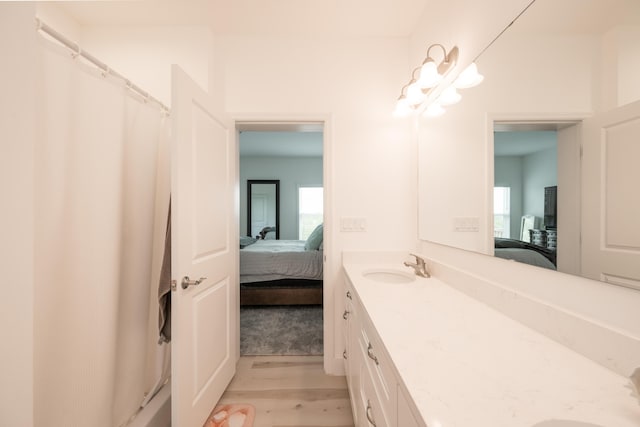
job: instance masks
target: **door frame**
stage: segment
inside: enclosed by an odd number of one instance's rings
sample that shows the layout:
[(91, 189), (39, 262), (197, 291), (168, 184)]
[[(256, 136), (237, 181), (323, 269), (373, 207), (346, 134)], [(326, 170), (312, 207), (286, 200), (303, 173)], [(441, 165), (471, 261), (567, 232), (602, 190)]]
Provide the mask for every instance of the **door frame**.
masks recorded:
[[(486, 119), (486, 163), (487, 167), (486, 176), (486, 187), (485, 199), (486, 225), (487, 232), (484, 253), (490, 256), (494, 256), (494, 230), (493, 207), (493, 190), (495, 178), (494, 171), (494, 131), (496, 126), (512, 127), (516, 130), (538, 130), (542, 129), (558, 131), (567, 128), (577, 126), (576, 140), (572, 141), (578, 148), (581, 144), (580, 128), (582, 120), (590, 116), (590, 113), (488, 113)], [(577, 182), (571, 182), (572, 186), (577, 186), (576, 191), (580, 192), (580, 177), (578, 176)], [(576, 156), (577, 167), (579, 172), (580, 164), (579, 151)], [(580, 222), (576, 226), (579, 234), (580, 228)]]
[[(323, 240), (324, 253), (323, 284), (323, 321), (324, 369), (326, 373), (339, 373), (343, 371), (341, 351), (336, 344), (337, 338), (341, 337), (341, 329), (333, 314), (338, 303), (339, 293), (334, 293), (333, 289), (337, 286), (339, 274), (340, 256), (335, 254), (333, 234), (334, 227), (333, 220), (333, 188), (332, 169), (333, 161), (332, 132), (332, 114), (301, 114), (297, 113), (285, 114), (261, 113), (229, 113), (235, 124), (236, 152), (236, 161), (238, 166), (236, 170), (236, 188), (240, 189), (239, 166), (239, 131), (307, 131), (321, 128), (323, 133), (323, 208), (324, 235)], [(237, 218), (239, 224), (239, 189), (236, 201)], [(235, 264), (239, 266), (239, 261)], [(239, 268), (237, 274), (239, 276)]]
[(252, 190), (252, 184), (273, 184), (275, 188), (275, 224), (276, 229), (275, 234), (275, 239), (279, 239), (280, 231), (280, 180), (270, 179), (266, 180), (262, 179), (249, 179), (247, 182), (247, 200), (246, 204), (247, 208), (247, 235), (250, 237), (256, 237), (252, 232), (252, 209), (253, 205), (252, 198), (253, 195)]

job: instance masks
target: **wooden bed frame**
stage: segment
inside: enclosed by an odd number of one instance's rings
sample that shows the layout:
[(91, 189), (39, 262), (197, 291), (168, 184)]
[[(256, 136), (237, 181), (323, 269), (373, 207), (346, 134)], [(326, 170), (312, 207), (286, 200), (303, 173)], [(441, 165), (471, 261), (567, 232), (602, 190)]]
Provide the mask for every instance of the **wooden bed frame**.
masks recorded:
[(296, 279), (284, 279), (270, 281), (240, 284), (240, 306), (263, 305), (317, 305), (323, 303), (323, 280)]

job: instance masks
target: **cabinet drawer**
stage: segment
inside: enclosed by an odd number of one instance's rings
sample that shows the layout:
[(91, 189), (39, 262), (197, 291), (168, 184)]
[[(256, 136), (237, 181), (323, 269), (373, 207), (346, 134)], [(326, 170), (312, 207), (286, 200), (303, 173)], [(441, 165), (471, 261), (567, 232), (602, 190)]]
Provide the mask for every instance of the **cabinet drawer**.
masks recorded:
[(423, 425), (419, 424), (416, 418), (413, 414), (411, 410), (409, 405), (408, 400), (403, 391), (398, 386), (397, 397), (398, 395), (397, 412), (397, 427), (420, 427)]
[(365, 314), (361, 312), (360, 319), (361, 330), (359, 339), (361, 350), (364, 355), (364, 359), (370, 373), (373, 385), (377, 393), (384, 412), (387, 419), (395, 419), (396, 407), (397, 404), (396, 399), (397, 393), (396, 380), (391, 361), (383, 347), (379, 338), (370, 324)]
[(379, 396), (373, 384), (369, 369), (365, 362), (359, 367), (361, 371), (360, 378), (359, 406), (361, 409), (360, 418), (356, 425), (359, 427), (391, 427), (387, 417), (383, 410), (383, 405), (380, 400)]

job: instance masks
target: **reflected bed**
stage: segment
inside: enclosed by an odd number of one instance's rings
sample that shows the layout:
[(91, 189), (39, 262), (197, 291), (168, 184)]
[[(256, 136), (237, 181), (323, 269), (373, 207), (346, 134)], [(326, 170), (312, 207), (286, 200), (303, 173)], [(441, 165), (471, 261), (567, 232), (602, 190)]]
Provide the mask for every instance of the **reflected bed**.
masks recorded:
[(549, 269), (556, 270), (556, 251), (550, 249), (529, 243), (517, 240), (500, 238), (495, 238), (495, 256), (505, 259), (513, 260), (524, 263)]

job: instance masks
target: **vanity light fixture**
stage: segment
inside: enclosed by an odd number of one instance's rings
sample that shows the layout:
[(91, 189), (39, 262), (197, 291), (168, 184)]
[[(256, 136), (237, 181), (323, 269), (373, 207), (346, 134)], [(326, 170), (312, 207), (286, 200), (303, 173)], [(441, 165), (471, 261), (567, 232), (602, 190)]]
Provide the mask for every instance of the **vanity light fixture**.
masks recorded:
[(438, 102), (433, 102), (426, 108), (423, 114), (426, 117), (436, 117), (444, 114), (445, 110), (442, 105)]
[(401, 93), (396, 103), (396, 106), (393, 114), (397, 117), (404, 117), (410, 115), (414, 110), (413, 106), (409, 102), (405, 94), (405, 90), (408, 86), (408, 84), (402, 88)]
[(439, 100), (439, 104), (443, 106), (447, 106), (452, 105), (457, 103), (461, 100), (461, 96), (456, 87), (454, 86), (450, 86), (444, 89), (438, 99)]
[[(454, 46), (448, 53), (442, 44), (431, 44), (427, 50), (427, 56), (419, 67), (415, 68), (412, 72), (411, 81), (402, 88), (394, 112), (394, 116), (399, 117), (407, 116), (420, 109), (425, 101), (430, 101), (424, 109), (424, 115), (431, 117), (440, 115), (445, 112), (444, 107), (460, 102), (461, 96), (456, 90), (473, 87), (482, 82), (483, 76), (478, 73), (476, 63), (472, 64), (463, 70), (455, 80), (444, 85), (445, 78), (457, 64), (459, 53), (458, 47)], [(431, 55), (432, 48), (440, 48), (443, 54), (443, 58), (438, 64)], [(416, 79), (416, 71), (420, 72)], [(437, 97), (431, 95), (433, 94), (437, 94)]]
[(454, 87), (462, 89), (469, 88), (476, 86), (482, 82), (485, 77), (478, 73), (476, 62), (472, 63), (466, 68), (460, 74), (453, 83)]

